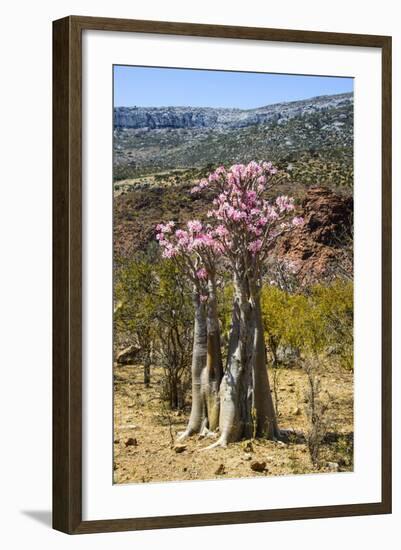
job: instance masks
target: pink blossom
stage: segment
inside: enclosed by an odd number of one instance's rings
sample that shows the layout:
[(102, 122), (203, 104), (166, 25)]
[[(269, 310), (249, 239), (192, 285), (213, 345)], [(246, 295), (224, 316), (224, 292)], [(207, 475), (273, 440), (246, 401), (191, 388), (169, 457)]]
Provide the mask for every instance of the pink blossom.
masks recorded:
[(181, 229), (177, 229), (175, 233), (176, 237), (180, 239), (183, 238), (188, 238), (188, 232)]
[(252, 252), (253, 254), (254, 255), (261, 250), (262, 244), (262, 240), (260, 239), (256, 239), (258, 240), (253, 241), (248, 244), (248, 250)]
[(251, 161), (246, 167), (244, 174), (247, 177), (253, 178), (255, 177), (262, 172), (262, 168), (257, 162), (253, 161)]
[(203, 267), (196, 271), (196, 274), (197, 278), (203, 280), (208, 278), (208, 274), (206, 269)]
[(262, 230), (261, 229), (257, 227), (252, 224), (249, 224), (247, 227), (248, 230), (252, 233), (257, 236), (260, 236), (262, 234)]
[(252, 191), (247, 191), (246, 196), (246, 197), (248, 204), (254, 204), (255, 201), (257, 196), (255, 191), (251, 190)]
[(165, 247), (163, 251), (162, 256), (165, 258), (171, 258), (177, 255), (178, 253), (178, 249), (171, 244), (169, 242)]
[(257, 220), (257, 224), (262, 227), (265, 227), (263, 226), (267, 225), (268, 221), (267, 217), (263, 216), (262, 216)]
[(227, 229), (224, 225), (218, 225), (215, 229), (214, 231), (216, 236), (220, 237), (224, 237), (225, 236), (229, 233)]
[(170, 221), (165, 224), (159, 224), (156, 226), (156, 230), (157, 230), (164, 234), (165, 233), (171, 233), (172, 229), (175, 225), (175, 222), (171, 221)]
[(208, 296), (206, 295), (202, 295), (204, 294), (200, 295), (200, 299), (201, 303), (205, 303), (208, 300)]
[(294, 217), (292, 221), (292, 224), (295, 226), (300, 226), (304, 225), (304, 219), (301, 217)]
[(275, 208), (267, 203), (266, 202), (264, 206), (265, 208), (265, 213), (266, 217), (270, 220), (275, 220), (278, 218), (278, 214)]
[(198, 193), (201, 189), (201, 187), (199, 186), (195, 186), (191, 189), (191, 193), (193, 194)]
[(277, 197), (276, 202), (277, 207), (278, 206), (279, 210), (281, 213), (287, 211), (293, 210), (294, 209), (293, 198), (288, 198), (290, 197), (284, 195), (282, 196)]
[(200, 221), (196, 220), (192, 220), (187, 222), (187, 226), (190, 231), (195, 232), (200, 232), (202, 229), (202, 225)]
[(265, 160), (262, 164), (262, 168), (266, 171), (270, 171), (271, 170), (273, 166), (271, 162), (267, 162)]

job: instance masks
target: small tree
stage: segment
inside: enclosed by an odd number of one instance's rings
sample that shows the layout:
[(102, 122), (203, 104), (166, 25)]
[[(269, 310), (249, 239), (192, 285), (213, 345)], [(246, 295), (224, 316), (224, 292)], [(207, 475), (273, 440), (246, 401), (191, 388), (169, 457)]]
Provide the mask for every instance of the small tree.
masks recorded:
[(321, 447), (327, 432), (329, 419), (328, 417), (330, 401), (330, 395), (326, 392), (322, 392), (320, 379), (317, 374), (316, 363), (313, 359), (309, 358), (304, 367), (308, 380), (308, 384), (306, 392), (306, 404), (305, 408), (309, 426), (306, 435), (306, 440), (311, 460), (316, 468), (319, 464), (319, 459)]
[(184, 395), (191, 357), (191, 314), (190, 295), (185, 292), (183, 276), (171, 260), (166, 262), (150, 262), (145, 258), (138, 258), (126, 262), (119, 268), (115, 285), (115, 294), (118, 305), (115, 312), (115, 325), (118, 330), (129, 335), (140, 348), (144, 366), (144, 384), (150, 384), (150, 365), (154, 361), (163, 368), (163, 394), (173, 408), (181, 408), (184, 404)]
[(172, 221), (157, 226), (157, 233), (156, 237), (163, 251), (163, 258), (170, 258), (186, 279), (192, 291), (192, 298), (194, 313), (194, 318), (192, 368), (192, 406), (191, 413), (186, 430), (180, 436), (181, 440), (193, 434), (216, 429), (219, 422), (220, 403), (219, 390), (222, 373), (222, 365), (220, 331), (217, 308), (216, 264), (221, 249), (220, 245), (208, 228), (196, 219), (188, 222), (184, 228), (174, 229), (175, 225)]
[(163, 368), (164, 378), (163, 376), (162, 394), (172, 409), (182, 409), (185, 403), (185, 395), (189, 384), (191, 357), (192, 329), (191, 325), (192, 315), (190, 293), (185, 292), (183, 276), (172, 261), (167, 261), (156, 265), (154, 274), (157, 282), (157, 292), (153, 297), (155, 302), (154, 319), (154, 326), (157, 331), (155, 339), (155, 355), (157, 363)]
[(154, 298), (156, 291), (156, 282), (151, 265), (144, 259), (134, 259), (136, 260), (121, 262), (116, 273), (116, 278), (114, 292), (116, 304), (114, 318), (116, 332), (127, 334), (139, 346), (144, 366), (144, 383), (147, 387), (150, 383), (150, 369), (152, 361), (152, 355), (154, 344), (154, 339), (156, 334), (154, 324), (155, 309), (156, 305)]

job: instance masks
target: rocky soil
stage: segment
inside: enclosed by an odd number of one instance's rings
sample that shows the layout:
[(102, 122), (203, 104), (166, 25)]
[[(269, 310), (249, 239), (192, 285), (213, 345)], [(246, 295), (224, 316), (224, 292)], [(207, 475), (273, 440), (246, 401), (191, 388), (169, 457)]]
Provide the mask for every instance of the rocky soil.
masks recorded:
[(300, 369), (280, 369), (278, 388), (279, 404), (279, 419), (281, 427), (295, 430), (299, 435), (284, 443), (262, 440), (246, 440), (231, 444), (226, 448), (199, 452), (214, 440), (194, 437), (182, 444), (176, 445), (176, 434), (185, 429), (190, 409), (189, 401), (184, 411), (169, 411), (160, 399), (160, 371), (153, 369), (151, 388), (143, 388), (143, 368), (138, 365), (114, 367), (114, 483), (136, 483), (187, 480), (220, 479), (251, 477), (353, 471), (353, 395), (352, 374), (329, 366), (322, 375), (322, 389), (329, 389), (332, 397), (328, 436), (322, 448), (320, 467), (315, 468), (311, 463), (306, 445), (301, 435), (307, 428), (304, 397), (307, 381), (305, 373)]

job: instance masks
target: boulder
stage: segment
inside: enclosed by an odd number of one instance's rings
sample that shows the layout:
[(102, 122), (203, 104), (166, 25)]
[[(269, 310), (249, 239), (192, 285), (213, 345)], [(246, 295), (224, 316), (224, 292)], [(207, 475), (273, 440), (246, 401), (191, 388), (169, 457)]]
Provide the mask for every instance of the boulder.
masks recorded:
[(133, 344), (129, 346), (118, 352), (116, 356), (116, 360), (117, 364), (122, 365), (126, 365), (135, 363), (141, 350), (140, 346)]
[(125, 445), (126, 447), (131, 446), (137, 446), (138, 444), (137, 439), (131, 437), (126, 440)]
[(250, 468), (254, 471), (258, 472), (262, 472), (266, 470), (266, 462), (264, 461), (258, 462), (260, 461), (252, 461), (250, 464)]
[(178, 444), (174, 446), (174, 451), (178, 454), (183, 453), (187, 448), (187, 446), (182, 444)]

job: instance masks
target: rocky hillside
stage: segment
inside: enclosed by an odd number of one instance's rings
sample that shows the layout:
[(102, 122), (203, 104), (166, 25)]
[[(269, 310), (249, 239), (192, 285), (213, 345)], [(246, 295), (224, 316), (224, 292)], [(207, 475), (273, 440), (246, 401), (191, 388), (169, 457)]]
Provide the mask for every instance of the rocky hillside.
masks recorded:
[(224, 163), (247, 162), (253, 159), (270, 159), (288, 172), (294, 180), (302, 180), (306, 185), (327, 183), (337, 186), (352, 187), (353, 171), (353, 94), (341, 94), (332, 96), (325, 96), (299, 101), (279, 104), (248, 110), (181, 107), (154, 108), (136, 107), (116, 107), (114, 113), (114, 179), (118, 181), (136, 178), (162, 171), (194, 169)]

